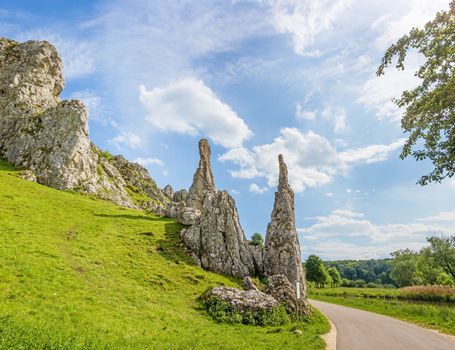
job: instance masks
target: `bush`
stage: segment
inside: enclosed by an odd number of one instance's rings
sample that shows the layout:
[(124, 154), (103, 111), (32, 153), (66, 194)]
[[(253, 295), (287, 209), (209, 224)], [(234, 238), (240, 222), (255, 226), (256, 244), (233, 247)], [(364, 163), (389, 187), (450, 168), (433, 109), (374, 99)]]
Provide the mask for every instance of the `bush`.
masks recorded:
[(262, 235), (259, 233), (254, 233), (250, 242), (248, 243), (251, 245), (256, 246), (260, 246), (264, 245), (264, 241)]
[(284, 304), (275, 309), (269, 311), (257, 312), (248, 311), (244, 312), (235, 309), (228, 303), (215, 296), (206, 297), (201, 299), (204, 308), (215, 321), (222, 323), (240, 323), (248, 325), (269, 326), (275, 326), (284, 324), (290, 322), (290, 318), (286, 311)]

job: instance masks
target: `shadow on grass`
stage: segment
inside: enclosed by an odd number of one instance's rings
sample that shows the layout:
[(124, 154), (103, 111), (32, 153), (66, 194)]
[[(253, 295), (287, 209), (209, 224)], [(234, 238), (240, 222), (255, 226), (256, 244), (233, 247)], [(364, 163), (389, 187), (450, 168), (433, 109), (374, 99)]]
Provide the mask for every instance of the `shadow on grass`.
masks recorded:
[(166, 223), (165, 226), (164, 239), (157, 240), (157, 247), (158, 253), (166, 259), (175, 262), (176, 264), (183, 263), (193, 265), (195, 265), (194, 261), (191, 258), (187, 253), (184, 247), (184, 244), (180, 236), (180, 232), (186, 227), (182, 225), (177, 223)]
[[(184, 263), (190, 265), (197, 266), (193, 259), (189, 256), (189, 253), (185, 247), (180, 235), (181, 231), (187, 227), (181, 224), (175, 223), (165, 223), (165, 230), (164, 239), (157, 240), (158, 253), (166, 259), (173, 262), (177, 264)], [(222, 274), (224, 277), (228, 279), (237, 284), (240, 284), (241, 279), (237, 277)]]

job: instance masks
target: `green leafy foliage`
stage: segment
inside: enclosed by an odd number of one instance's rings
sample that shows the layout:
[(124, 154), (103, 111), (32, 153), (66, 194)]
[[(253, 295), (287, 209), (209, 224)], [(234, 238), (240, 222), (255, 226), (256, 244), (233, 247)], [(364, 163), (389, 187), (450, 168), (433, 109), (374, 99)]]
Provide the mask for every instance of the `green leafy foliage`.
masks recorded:
[(211, 296), (206, 298), (202, 298), (201, 301), (208, 314), (217, 322), (230, 323), (242, 323), (246, 325), (271, 326), (283, 325), (290, 322), (290, 318), (287, 313), (284, 305), (279, 306), (277, 309), (261, 312), (242, 312), (234, 308), (228, 303), (215, 296)]
[(339, 286), (341, 282), (341, 276), (338, 270), (334, 267), (331, 267), (327, 269), (327, 272), (331, 279), (331, 286), (334, 287)]
[[(438, 12), (433, 20), (427, 23), (423, 29), (414, 28), (388, 48), (377, 71), (377, 75), (384, 74), (385, 68), (392, 64), (394, 57), (398, 57), (396, 69), (404, 70), (404, 61), (409, 50), (416, 50), (425, 57), (425, 62), (414, 74), (421, 79), (421, 84), (413, 90), (404, 91), (400, 97), (394, 100), (397, 105), (405, 109), (401, 122), (402, 128), (409, 136), (402, 150), (401, 158), (405, 158), (411, 155), (418, 161), (428, 159), (433, 163), (434, 168), (429, 174), (422, 176), (418, 182), (421, 186), (433, 181), (440, 182), (444, 179), (452, 177), (455, 173), (455, 1), (451, 1), (450, 10)], [(414, 148), (422, 146), (419, 150)]]
[(331, 278), (329, 274), (328, 274), (322, 261), (318, 256), (314, 255), (310, 255), (306, 261), (304, 265), (306, 272), (306, 277), (308, 281), (314, 282), (316, 287), (323, 287), (327, 283), (331, 283)]
[(341, 284), (345, 286), (360, 287), (364, 287), (368, 283), (374, 283), (377, 285), (388, 285), (393, 283), (393, 281), (390, 277), (391, 263), (391, 259), (371, 259), (369, 260), (347, 260), (327, 261), (323, 264), (328, 268), (333, 267), (338, 270), (342, 278)]
[(264, 240), (261, 234), (259, 233), (254, 233), (252, 236), (250, 243), (251, 245), (258, 246), (263, 246), (264, 244)]

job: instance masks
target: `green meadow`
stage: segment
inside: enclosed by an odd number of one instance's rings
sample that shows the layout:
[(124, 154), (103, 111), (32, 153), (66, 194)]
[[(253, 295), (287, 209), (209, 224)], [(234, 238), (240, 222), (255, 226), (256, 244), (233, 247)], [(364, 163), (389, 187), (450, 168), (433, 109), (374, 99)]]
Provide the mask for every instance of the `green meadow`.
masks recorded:
[[(328, 331), (328, 323), (316, 310), (314, 315), (298, 325), (290, 323), (279, 327), (264, 327), (216, 323), (202, 309), (196, 299), (208, 288), (218, 285), (240, 287), (239, 280), (205, 271), (193, 264), (184, 251), (179, 238), (181, 226), (172, 220), (125, 208), (75, 193), (59, 191), (20, 179), (12, 167), (0, 159), (0, 349), (283, 349), (324, 349), (324, 343), (319, 336)], [(296, 326), (304, 332), (301, 336), (292, 333)]]

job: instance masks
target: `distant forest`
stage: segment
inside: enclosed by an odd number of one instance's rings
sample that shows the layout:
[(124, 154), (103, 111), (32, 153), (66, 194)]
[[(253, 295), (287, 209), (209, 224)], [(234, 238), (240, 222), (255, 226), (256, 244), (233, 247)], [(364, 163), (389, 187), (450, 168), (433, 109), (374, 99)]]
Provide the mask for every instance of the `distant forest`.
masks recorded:
[(338, 270), (343, 280), (342, 280), (341, 284), (347, 286), (360, 287), (364, 287), (370, 284), (370, 286), (377, 285), (388, 286), (392, 287), (394, 283), (390, 276), (392, 259), (372, 259), (370, 260), (347, 260), (325, 261), (324, 264), (327, 269), (333, 267)]

